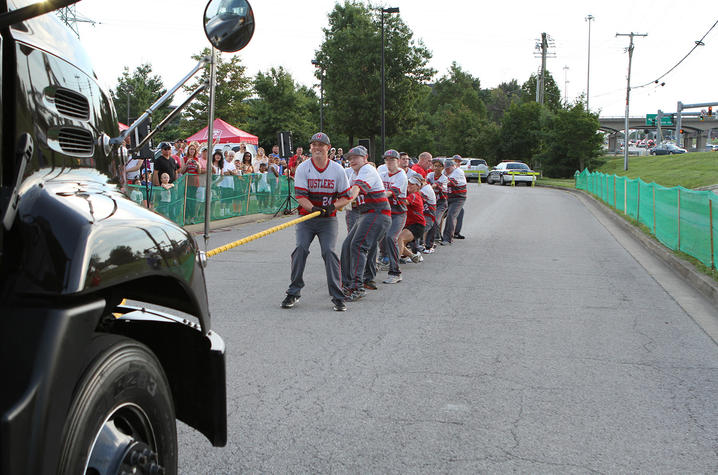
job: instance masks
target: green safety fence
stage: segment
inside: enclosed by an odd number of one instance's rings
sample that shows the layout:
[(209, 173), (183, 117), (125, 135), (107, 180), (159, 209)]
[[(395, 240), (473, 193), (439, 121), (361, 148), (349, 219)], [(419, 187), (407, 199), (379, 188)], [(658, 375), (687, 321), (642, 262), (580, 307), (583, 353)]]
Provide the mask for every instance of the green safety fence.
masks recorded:
[[(293, 181), (284, 176), (276, 177), (266, 174), (255, 173), (239, 176), (220, 176), (216, 175), (212, 177), (210, 208), (210, 218), (212, 221), (253, 214), (273, 214), (286, 205), (288, 196), (294, 196), (294, 188)], [(204, 222), (206, 187), (206, 175), (184, 175), (173, 183), (172, 187), (168, 189), (158, 186), (151, 187), (149, 191), (150, 197), (149, 207), (181, 226)], [(147, 206), (147, 188), (143, 185), (128, 185), (128, 195), (130, 199), (143, 206)]]
[(635, 179), (589, 171), (587, 169), (582, 172), (576, 172), (574, 177), (576, 188), (589, 192), (611, 206), (645, 225), (659, 241), (672, 250), (679, 250), (697, 259), (707, 266), (715, 268), (715, 258), (718, 253), (718, 211), (715, 206), (718, 196), (710, 191), (697, 191), (679, 187), (666, 188), (655, 183), (647, 183), (639, 178)]

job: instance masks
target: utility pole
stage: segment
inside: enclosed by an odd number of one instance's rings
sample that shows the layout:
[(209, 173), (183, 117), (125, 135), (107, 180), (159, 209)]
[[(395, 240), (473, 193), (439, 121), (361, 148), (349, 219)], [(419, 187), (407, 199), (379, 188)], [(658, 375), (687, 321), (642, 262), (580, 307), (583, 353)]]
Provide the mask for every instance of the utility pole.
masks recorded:
[(629, 46), (627, 49), (629, 57), (627, 81), (626, 105), (625, 110), (624, 146), (624, 171), (628, 171), (628, 163), (629, 119), (630, 86), (632, 56), (634, 48), (633, 40), (635, 36), (645, 37), (648, 34), (640, 34), (632, 32), (628, 34), (623, 34), (617, 33), (616, 36), (630, 36), (630, 41)]
[(548, 46), (547, 37), (546, 33), (542, 33), (541, 47), (542, 53), (542, 61), (540, 81), (539, 104), (544, 104), (545, 82), (546, 57)]
[(588, 55), (587, 76), (586, 99), (586, 111), (588, 112), (590, 111), (589, 106), (589, 100), (590, 92), (589, 94), (590, 78), (590, 62), (591, 40), (591, 22), (596, 18), (589, 14), (585, 19), (588, 23)]
[(67, 7), (62, 8), (57, 11), (57, 15), (63, 23), (65, 23), (73, 32), (79, 40), (80, 36), (77, 26), (78, 23), (88, 23), (95, 27), (95, 21), (87, 18), (82, 17), (78, 17), (75, 4)]
[(554, 43), (552, 38), (545, 32), (541, 34), (541, 41), (537, 40), (535, 48), (535, 57), (541, 56), (541, 66), (540, 73), (537, 78), (537, 102), (543, 105), (545, 98), (545, 93), (546, 59), (550, 57), (555, 57), (554, 53), (549, 52), (549, 47), (553, 47)]

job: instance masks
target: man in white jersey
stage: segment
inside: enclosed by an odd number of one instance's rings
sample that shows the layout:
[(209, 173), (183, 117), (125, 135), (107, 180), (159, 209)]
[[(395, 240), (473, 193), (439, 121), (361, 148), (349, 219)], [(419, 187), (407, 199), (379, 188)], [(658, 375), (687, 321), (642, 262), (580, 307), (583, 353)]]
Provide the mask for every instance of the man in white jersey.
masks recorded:
[(379, 167), (378, 171), (386, 190), (386, 195), (389, 200), (391, 211), (391, 224), (382, 242), (384, 251), (389, 261), (388, 278), (382, 282), (386, 284), (395, 284), (402, 280), (399, 264), (399, 249), (398, 236), (404, 228), (406, 220), (407, 175), (403, 169), (399, 168), (399, 154), (396, 150), (390, 149), (385, 152), (383, 157), (385, 164)]
[(433, 248), (431, 252), (425, 252), (430, 249), (427, 241), (428, 235), (433, 229), (436, 219), (437, 200), (436, 195), (430, 183), (425, 182), (420, 191), (423, 201), (424, 206), (425, 228), (422, 240), (424, 247), (424, 252), (429, 253), (433, 252)]
[(348, 195), (349, 187), (346, 175), (342, 167), (328, 158), (330, 143), (329, 137), (321, 132), (313, 135), (310, 141), (311, 159), (303, 161), (297, 168), (295, 174), (295, 193), (300, 215), (306, 215), (316, 211), (322, 212), (321, 216), (296, 224), (296, 247), (291, 257), (291, 282), (281, 306), (283, 308), (292, 308), (300, 297), (301, 290), (304, 286), (303, 274), (309, 252), (309, 247), (315, 236), (319, 238), (322, 256), (324, 260), (328, 287), (335, 311), (345, 311), (344, 296), (341, 287), (339, 259), (335, 250), (338, 232), (338, 226), (335, 207), (341, 207), (349, 203)]
[(457, 218), (466, 200), (466, 179), (462, 170), (455, 166), (454, 160), (447, 158), (444, 162), (445, 172), (448, 182), (447, 186), (448, 204), (447, 217), (442, 239), (441, 245), (451, 245), (454, 237), (455, 227)]
[[(463, 226), (464, 209), (463, 206), (457, 217), (456, 225), (454, 231), (454, 239), (465, 239), (465, 236), (461, 235), (462, 226)], [(461, 155), (454, 155), (452, 158), (454, 161), (456, 168), (460, 168), (462, 160)]]
[(439, 159), (433, 159), (432, 164), (433, 172), (427, 173), (427, 183), (431, 185), (435, 193), (436, 199), (436, 209), (434, 225), (427, 234), (424, 253), (433, 253), (435, 249), (435, 239), (441, 239), (441, 225), (445, 217), (447, 206), (447, 192), (448, 178), (443, 174), (444, 169), (443, 160)]
[(385, 234), (391, 222), (389, 201), (386, 196), (384, 185), (376, 169), (367, 163), (368, 152), (363, 146), (353, 147), (347, 154), (353, 173), (350, 174), (349, 183), (350, 188), (349, 195), (350, 200), (356, 198), (355, 204), (358, 208), (359, 214), (342, 247), (342, 281), (347, 301), (354, 301), (364, 296), (364, 281), (373, 280), (373, 276), (366, 274), (367, 267), (367, 259), (375, 259), (378, 242)]

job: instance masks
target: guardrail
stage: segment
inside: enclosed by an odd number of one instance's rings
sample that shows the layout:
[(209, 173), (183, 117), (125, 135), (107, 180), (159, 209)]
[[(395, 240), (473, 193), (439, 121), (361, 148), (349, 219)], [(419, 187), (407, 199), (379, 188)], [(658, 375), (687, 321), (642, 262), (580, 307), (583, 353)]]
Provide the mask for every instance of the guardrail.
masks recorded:
[(718, 244), (715, 238), (718, 233), (718, 211), (713, 204), (717, 197), (712, 191), (697, 191), (679, 187), (666, 188), (653, 182), (647, 183), (639, 178), (635, 179), (593, 172), (586, 170), (580, 173), (577, 171), (574, 176), (576, 188), (589, 192), (611, 206), (645, 225), (658, 240), (668, 248), (683, 252), (695, 258), (708, 267), (715, 268), (715, 257), (718, 252)]

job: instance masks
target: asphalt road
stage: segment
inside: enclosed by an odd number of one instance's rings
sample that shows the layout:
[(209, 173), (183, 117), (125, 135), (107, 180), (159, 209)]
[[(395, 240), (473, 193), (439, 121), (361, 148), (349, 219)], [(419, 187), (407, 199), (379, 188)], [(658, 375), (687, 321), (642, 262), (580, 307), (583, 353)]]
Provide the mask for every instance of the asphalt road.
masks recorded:
[[(181, 473), (342, 473), (611, 472), (714, 473), (718, 471), (718, 345), (698, 323), (718, 316), (679, 282), (664, 283), (666, 270), (652, 258), (630, 254), (631, 246), (573, 194), (553, 189), (471, 185), (463, 233), (469, 238), (426, 257), (424, 263), (403, 265), (404, 281), (396, 286), (383, 285), (343, 313), (332, 312), (318, 244), (314, 243), (305, 275), (307, 286), (294, 310), (278, 308), (288, 284), (290, 254), (294, 244), (294, 230), (280, 232), (212, 258), (206, 272), (214, 327), (226, 340), (229, 440), (226, 448), (213, 448), (199, 433), (179, 424)], [(211, 248), (278, 224), (282, 219), (213, 232)]]

